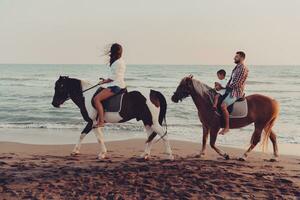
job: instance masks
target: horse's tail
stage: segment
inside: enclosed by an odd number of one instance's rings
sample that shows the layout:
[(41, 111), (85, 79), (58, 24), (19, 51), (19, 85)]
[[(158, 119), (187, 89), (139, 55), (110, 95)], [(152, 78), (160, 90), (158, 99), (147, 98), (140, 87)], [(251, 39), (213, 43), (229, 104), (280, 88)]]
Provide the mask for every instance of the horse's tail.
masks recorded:
[[(159, 104), (160, 109), (158, 121), (161, 126), (165, 125), (166, 129), (165, 133), (164, 134), (158, 141), (161, 139), (163, 139), (167, 134), (167, 125), (166, 118), (167, 106), (167, 102), (164, 96), (161, 92), (153, 90), (151, 90), (150, 93), (150, 99), (156, 106), (158, 102)], [(153, 132), (148, 138), (146, 142), (147, 143), (151, 142), (157, 134), (156, 132)]]
[(267, 149), (268, 145), (268, 140), (272, 131), (272, 127), (273, 127), (276, 120), (279, 114), (279, 105), (277, 101), (273, 100), (271, 100), (275, 103), (273, 104), (274, 106), (274, 112), (271, 119), (270, 120), (264, 128), (264, 134), (265, 132), (264, 137), (262, 143), (262, 149), (264, 153)]
[(165, 98), (163, 94), (157, 91), (151, 90), (151, 92), (155, 92), (160, 104), (159, 122), (160, 126), (161, 124), (162, 126), (164, 121), (165, 125), (167, 125), (166, 122), (166, 117), (167, 107), (167, 103)]

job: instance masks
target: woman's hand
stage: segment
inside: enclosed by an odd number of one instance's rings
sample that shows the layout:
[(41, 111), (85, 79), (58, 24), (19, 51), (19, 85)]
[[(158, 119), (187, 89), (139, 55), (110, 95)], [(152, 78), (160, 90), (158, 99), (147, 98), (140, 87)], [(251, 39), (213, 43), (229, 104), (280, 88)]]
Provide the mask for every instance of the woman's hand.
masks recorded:
[(109, 83), (113, 81), (112, 79), (108, 79), (100, 78), (100, 82), (98, 83), (102, 84)]

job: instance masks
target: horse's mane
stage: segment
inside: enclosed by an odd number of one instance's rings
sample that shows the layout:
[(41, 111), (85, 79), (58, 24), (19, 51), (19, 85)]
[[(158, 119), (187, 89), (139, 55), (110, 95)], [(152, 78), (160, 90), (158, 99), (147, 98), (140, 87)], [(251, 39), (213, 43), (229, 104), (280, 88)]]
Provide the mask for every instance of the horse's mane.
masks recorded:
[(212, 90), (214, 89), (209, 86), (205, 84), (198, 80), (194, 79), (192, 79), (194, 87), (197, 93), (199, 93), (202, 97), (205, 94), (209, 94), (211, 90)]
[(79, 79), (77, 79), (81, 81), (81, 83), (87, 86), (91, 86), (92, 84), (89, 82), (85, 80)]
[(79, 80), (81, 83), (82, 90), (84, 90), (93, 86), (91, 83), (85, 80), (80, 79), (76, 79)]
[(194, 79), (192, 79), (194, 88), (197, 93), (201, 96), (203, 97), (207, 95), (209, 97), (210, 101), (213, 101), (213, 99), (216, 93), (215, 90), (206, 84), (201, 82), (201, 81)]

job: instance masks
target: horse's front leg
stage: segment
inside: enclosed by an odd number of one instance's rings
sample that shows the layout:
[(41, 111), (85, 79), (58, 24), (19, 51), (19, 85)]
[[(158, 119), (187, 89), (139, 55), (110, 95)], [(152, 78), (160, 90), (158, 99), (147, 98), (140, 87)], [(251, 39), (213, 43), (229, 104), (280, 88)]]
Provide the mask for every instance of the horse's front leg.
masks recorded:
[(209, 133), (209, 129), (204, 125), (203, 126), (203, 133), (202, 144), (202, 148), (199, 156), (201, 157), (205, 156), (206, 152), (206, 146)]
[(107, 151), (106, 147), (104, 143), (104, 139), (102, 129), (101, 127), (97, 127), (99, 128), (95, 128), (94, 131), (94, 132), (99, 144), (100, 144), (100, 151), (98, 155), (98, 159), (102, 159), (106, 158)]
[(79, 138), (78, 142), (75, 146), (71, 154), (73, 156), (78, 155), (80, 152), (81, 145), (83, 140), (87, 134), (83, 133), (82, 133)]
[(220, 149), (215, 146), (217, 145), (215, 145), (218, 134), (220, 128), (218, 128), (210, 130), (210, 145), (220, 156), (225, 157), (223, 158), (227, 160), (230, 159), (229, 155)]

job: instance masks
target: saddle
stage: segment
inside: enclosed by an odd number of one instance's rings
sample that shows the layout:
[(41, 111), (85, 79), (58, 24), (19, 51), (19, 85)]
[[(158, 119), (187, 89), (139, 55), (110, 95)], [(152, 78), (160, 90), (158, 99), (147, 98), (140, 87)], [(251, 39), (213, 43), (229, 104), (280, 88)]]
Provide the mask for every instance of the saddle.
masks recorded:
[[(248, 106), (247, 101), (244, 95), (243, 97), (239, 98), (235, 103), (229, 106), (228, 107), (229, 117), (232, 118), (243, 118), (247, 116), (248, 112)], [(221, 104), (223, 101), (229, 94), (221, 96), (219, 99), (217, 107), (217, 112), (216, 110), (217, 115), (222, 116)]]
[[(128, 92), (126, 88), (125, 89), (121, 89), (120, 92), (111, 97), (107, 99), (102, 102), (103, 108), (105, 112), (120, 112), (122, 107), (122, 105), (123, 95)], [(95, 93), (92, 98), (91, 102), (94, 108), (95, 108), (94, 102), (93, 100), (96, 95), (101, 92), (104, 88), (100, 87)]]

